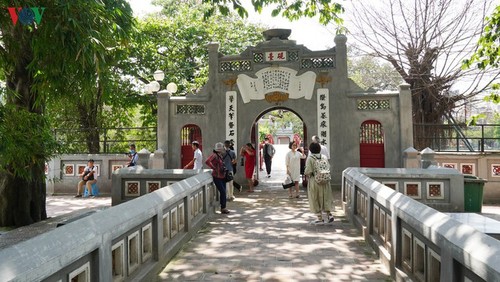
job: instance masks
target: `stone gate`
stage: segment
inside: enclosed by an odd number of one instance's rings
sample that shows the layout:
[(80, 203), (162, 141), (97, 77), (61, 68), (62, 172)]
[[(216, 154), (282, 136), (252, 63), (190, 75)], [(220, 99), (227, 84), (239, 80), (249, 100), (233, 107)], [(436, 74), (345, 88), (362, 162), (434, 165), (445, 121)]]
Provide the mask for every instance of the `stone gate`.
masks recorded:
[[(399, 92), (389, 93), (366, 92), (348, 78), (346, 35), (335, 36), (335, 48), (314, 52), (288, 38), (292, 30), (282, 29), (272, 29), (264, 32), (264, 41), (236, 55), (219, 54), (219, 43), (208, 43), (209, 57), (209, 80), (199, 93), (179, 97), (160, 91), (158, 95), (158, 146), (165, 154), (165, 168), (181, 168), (183, 147), (195, 140), (201, 143), (205, 157), (209, 155), (215, 143), (233, 139), (237, 154), (241, 145), (250, 142), (255, 143), (255, 125), (261, 116), (272, 110), (282, 109), (294, 112), (303, 122), (305, 147), (313, 135), (318, 135), (330, 151), (334, 185), (340, 185), (342, 171), (347, 167), (402, 167), (402, 152), (413, 145), (413, 134), (411, 114), (411, 95), (408, 85), (402, 85)], [(243, 177), (241, 169), (236, 177)]]

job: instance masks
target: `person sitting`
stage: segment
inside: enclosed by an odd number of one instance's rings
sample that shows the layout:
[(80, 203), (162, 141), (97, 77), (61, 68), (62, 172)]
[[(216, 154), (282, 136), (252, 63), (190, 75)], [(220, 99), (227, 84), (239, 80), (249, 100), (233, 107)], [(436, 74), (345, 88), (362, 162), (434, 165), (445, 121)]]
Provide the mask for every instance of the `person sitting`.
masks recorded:
[(129, 162), (127, 162), (127, 167), (131, 167), (136, 166), (138, 158), (138, 156), (136, 150), (135, 144), (131, 144), (130, 146), (130, 150), (128, 155), (129, 159)]
[(96, 183), (97, 181), (96, 176), (97, 178), (97, 168), (94, 164), (94, 159), (89, 159), (87, 165), (81, 175), (81, 179), (78, 183), (77, 190), (77, 195), (74, 197), (77, 198), (82, 197), (82, 189), (85, 184), (89, 197), (95, 197), (92, 193), (92, 185)]

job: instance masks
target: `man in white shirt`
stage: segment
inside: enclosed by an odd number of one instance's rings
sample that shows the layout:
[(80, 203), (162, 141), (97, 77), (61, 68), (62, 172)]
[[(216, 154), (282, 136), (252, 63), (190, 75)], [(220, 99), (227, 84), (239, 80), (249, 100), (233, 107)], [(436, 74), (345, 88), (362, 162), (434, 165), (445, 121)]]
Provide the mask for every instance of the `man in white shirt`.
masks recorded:
[[(320, 144), (321, 148), (321, 154), (326, 156), (328, 160), (330, 159), (330, 155), (328, 150), (327, 147), (322, 144), (321, 145), (320, 138), (318, 136), (314, 135), (313, 137), (312, 135), (312, 142)], [(310, 151), (309, 154), (310, 156)]]
[(81, 175), (81, 179), (78, 184), (77, 189), (77, 195), (74, 197), (77, 198), (82, 197), (83, 187), (85, 185), (88, 192), (89, 197), (93, 197), (91, 185), (97, 182), (97, 168), (94, 164), (94, 160), (90, 159), (88, 162)]
[(193, 141), (192, 143), (192, 147), (194, 151), (194, 155), (192, 160), (185, 166), (184, 165), (184, 169), (188, 169), (190, 166), (194, 164), (193, 169), (196, 170), (201, 169), (203, 168), (203, 164), (202, 159), (203, 158), (201, 150), (199, 148), (199, 142), (197, 141)]

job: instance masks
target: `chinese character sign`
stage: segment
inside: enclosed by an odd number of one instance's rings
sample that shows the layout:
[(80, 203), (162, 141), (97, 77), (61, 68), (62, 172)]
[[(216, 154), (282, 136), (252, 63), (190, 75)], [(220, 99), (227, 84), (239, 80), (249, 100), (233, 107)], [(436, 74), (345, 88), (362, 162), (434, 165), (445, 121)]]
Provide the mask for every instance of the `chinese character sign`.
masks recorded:
[(268, 67), (260, 70), (255, 73), (255, 78), (249, 76), (244, 74), (239, 74), (237, 80), (237, 84), (240, 91), (243, 102), (247, 103), (253, 100), (260, 100), (265, 99), (265, 94), (275, 92), (279, 92), (288, 93), (290, 99), (298, 99), (303, 97), (308, 100), (312, 99), (316, 76), (315, 72), (308, 71), (297, 77), (297, 71), (286, 67)]
[(237, 148), (237, 91), (227, 91), (226, 94), (226, 140), (234, 141), (234, 148)]
[(286, 61), (287, 59), (287, 52), (285, 51), (274, 51), (272, 52), (265, 52), (265, 61), (267, 62), (282, 61)]
[(330, 116), (329, 107), (329, 90), (325, 88), (319, 88), (317, 91), (317, 115), (318, 137), (320, 138), (321, 142), (328, 150), (330, 153), (330, 133), (329, 114)]

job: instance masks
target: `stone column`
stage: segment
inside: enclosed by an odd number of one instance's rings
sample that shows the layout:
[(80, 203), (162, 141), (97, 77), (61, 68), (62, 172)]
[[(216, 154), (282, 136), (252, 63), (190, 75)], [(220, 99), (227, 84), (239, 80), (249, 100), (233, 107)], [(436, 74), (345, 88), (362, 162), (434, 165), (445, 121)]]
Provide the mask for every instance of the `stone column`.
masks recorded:
[(413, 149), (413, 132), (412, 109), (412, 104), (410, 86), (409, 84), (403, 84), (399, 86), (399, 102), (400, 136), (400, 146), (401, 150), (412, 147)]
[(219, 47), (219, 43), (215, 42), (210, 42), (212, 43), (207, 44), (207, 46), (209, 57), (209, 71), (208, 80), (205, 87), (207, 91), (206, 92), (209, 100), (212, 95), (212, 93), (214, 93), (218, 90), (216, 89), (217, 83), (217, 78), (219, 66), (219, 53), (218, 51)]
[(431, 149), (428, 147), (421, 151), (421, 168), (427, 168), (432, 165), (436, 165), (435, 158), (435, 152)]
[[(161, 150), (162, 152), (167, 153), (168, 151), (169, 139), (168, 141), (169, 125), (169, 102), (170, 96), (169, 92), (165, 90), (162, 90), (157, 93), (157, 146), (158, 146), (157, 150)], [(163, 162), (164, 166), (159, 169), (167, 168), (166, 154), (163, 155), (164, 159)]]
[(339, 34), (335, 36), (334, 40), (336, 47), (335, 46), (336, 55), (336, 59), (335, 66), (338, 74), (344, 75), (346, 80), (348, 78), (347, 63), (347, 48), (346, 46), (347, 38), (344, 34)]
[(419, 152), (415, 149), (412, 147), (410, 147), (406, 149), (403, 154), (403, 167), (406, 168), (420, 168), (418, 157)]
[(163, 169), (166, 167), (165, 164), (165, 154), (162, 149), (158, 149), (153, 153), (153, 157), (151, 167), (153, 169)]
[(138, 164), (147, 169), (149, 168), (149, 161), (151, 153), (146, 149), (145, 148), (141, 150), (137, 153), (138, 155)]

